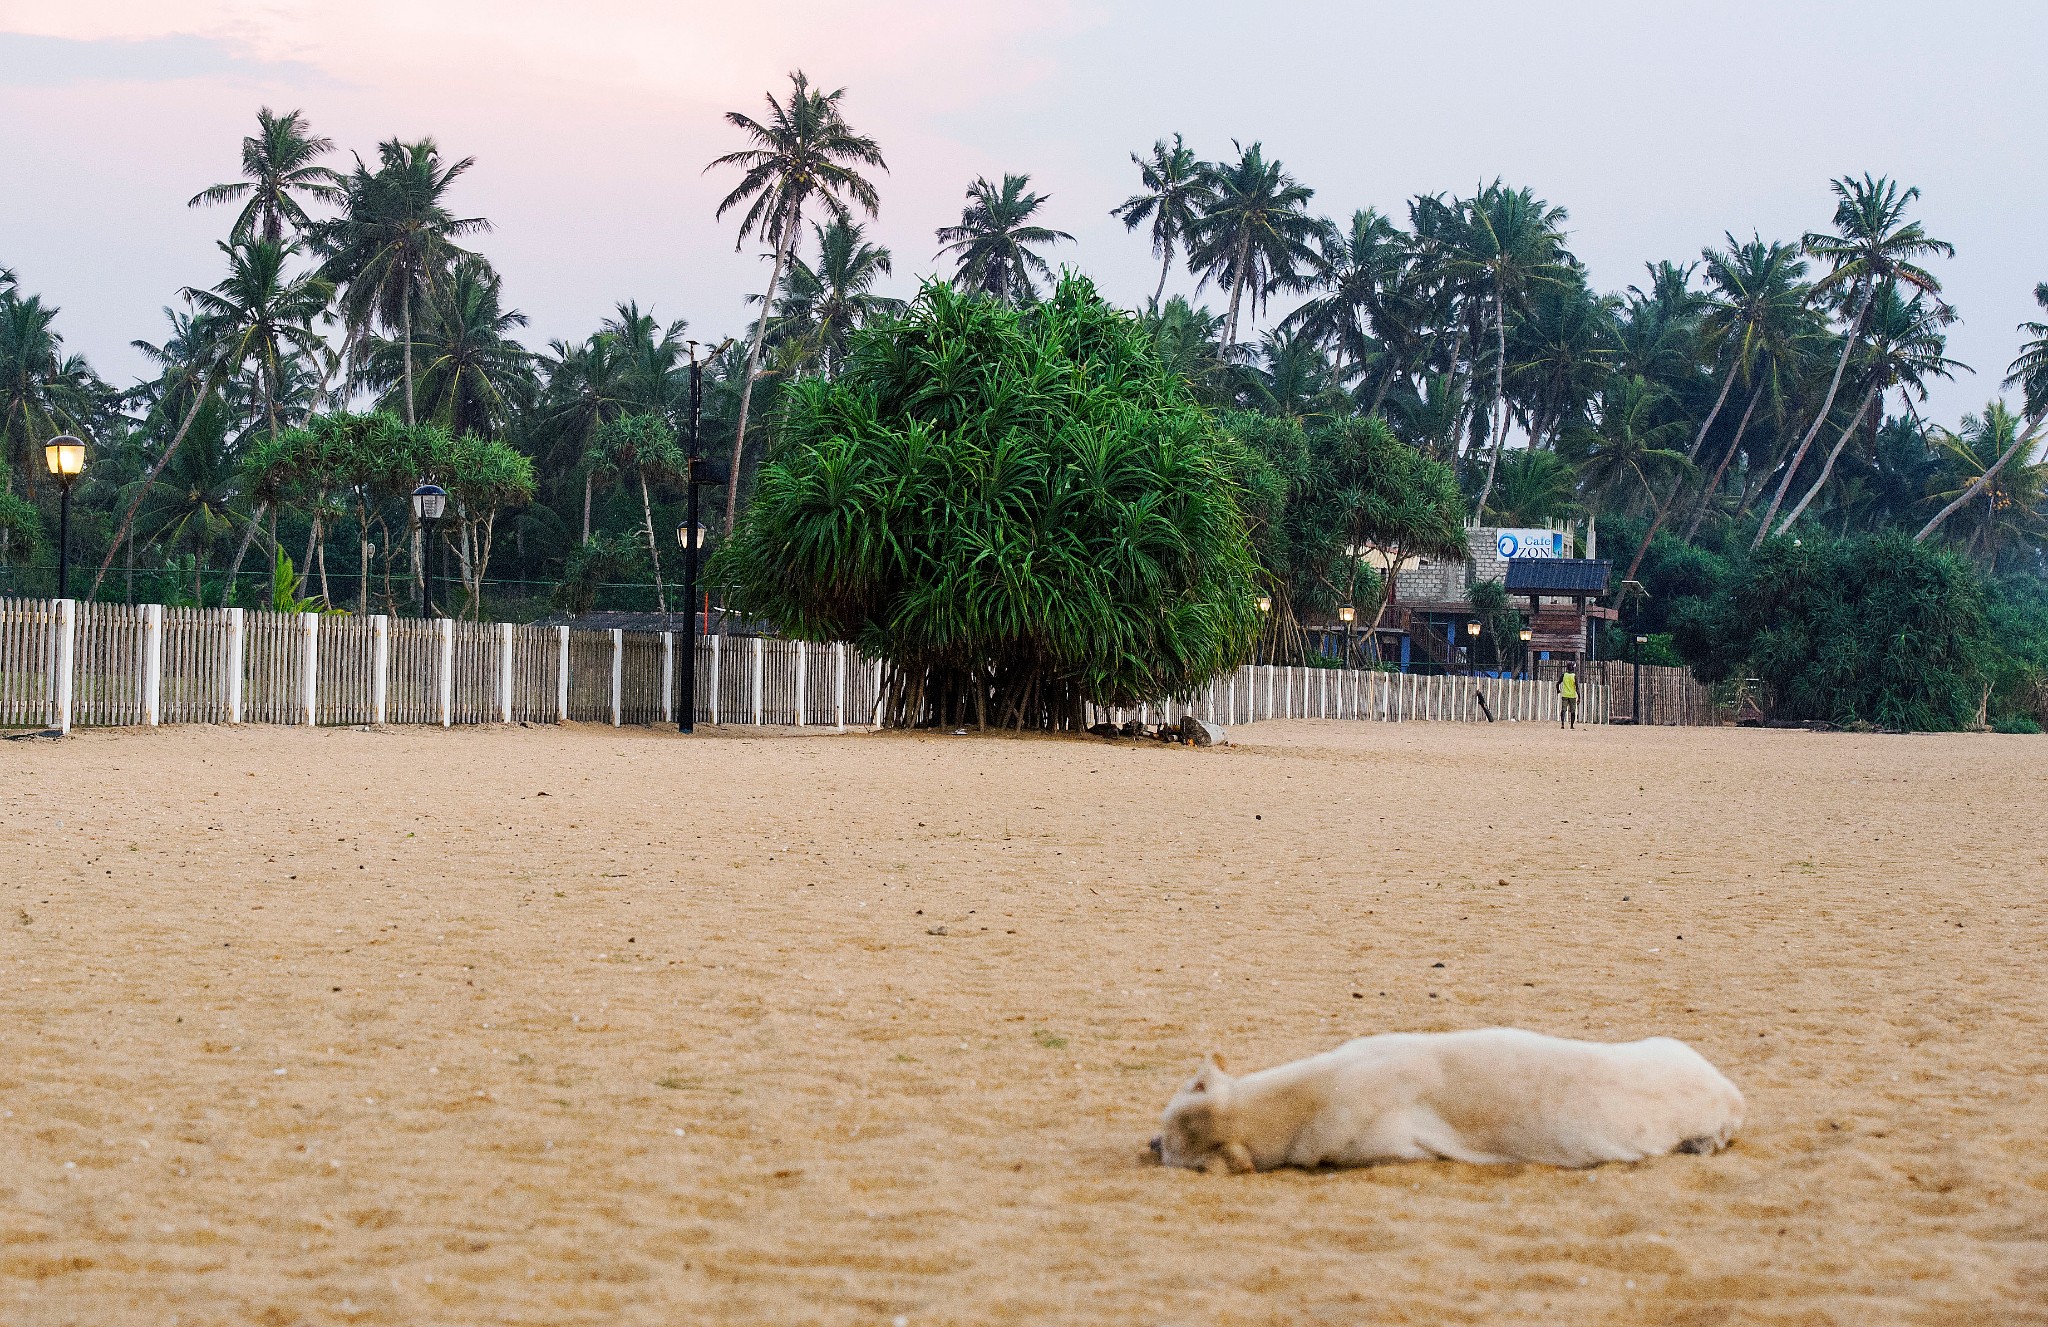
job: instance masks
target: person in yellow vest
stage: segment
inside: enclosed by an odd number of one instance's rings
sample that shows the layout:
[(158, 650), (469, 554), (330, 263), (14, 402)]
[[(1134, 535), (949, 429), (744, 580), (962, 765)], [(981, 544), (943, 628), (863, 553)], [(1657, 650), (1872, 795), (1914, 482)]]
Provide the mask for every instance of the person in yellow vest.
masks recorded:
[(1560, 727), (1574, 729), (1579, 693), (1575, 662), (1567, 662), (1557, 682), (1557, 692), (1560, 698)]

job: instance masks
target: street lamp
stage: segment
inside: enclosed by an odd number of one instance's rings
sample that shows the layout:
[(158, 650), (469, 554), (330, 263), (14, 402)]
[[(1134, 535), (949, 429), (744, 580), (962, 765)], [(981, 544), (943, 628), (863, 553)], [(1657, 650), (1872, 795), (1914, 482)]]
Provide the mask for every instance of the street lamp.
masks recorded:
[(1518, 634), (1522, 647), (1522, 654), (1521, 658), (1522, 670), (1526, 677), (1529, 672), (1529, 647), (1533, 637), (1532, 629), (1526, 625), (1521, 627)]
[(428, 618), (434, 617), (434, 566), (435, 556), (434, 535), (445, 512), (448, 496), (445, 489), (428, 481), (420, 485), (412, 492), (411, 499), (414, 515), (423, 532), (424, 552), (422, 572), (423, 596), (422, 616)]
[(1352, 664), (1353, 641), (1353, 627), (1356, 617), (1356, 608), (1352, 605), (1346, 604), (1339, 607), (1338, 612), (1339, 619), (1344, 625), (1344, 665), (1348, 667)]
[(1261, 613), (1266, 613), (1270, 612), (1272, 605), (1272, 600), (1270, 596), (1266, 595), (1260, 595), (1257, 600), (1257, 607)]
[(83, 470), (85, 461), (85, 443), (77, 437), (66, 434), (51, 439), (45, 446), (46, 464), (50, 473), (57, 477), (60, 487), (59, 598), (68, 598), (69, 517), (72, 486)]
[[(699, 455), (702, 396), (702, 366), (697, 357), (698, 341), (686, 341), (690, 361), (688, 457), (686, 467), (687, 515), (677, 534), (686, 554), (683, 598), (687, 608), (686, 646), (681, 674), (681, 693), (677, 724), (679, 733), (694, 733), (698, 625), (697, 584), (699, 553), (706, 539), (706, 530), (699, 520), (699, 488), (704, 487), (726, 487), (732, 480), (727, 468)], [(729, 337), (710, 353), (714, 356), (720, 354), (732, 343)]]
[(1476, 678), (1477, 664), (1477, 646), (1482, 628), (1481, 622), (1475, 618), (1466, 624), (1466, 632), (1469, 638), (1468, 649), (1468, 674)]

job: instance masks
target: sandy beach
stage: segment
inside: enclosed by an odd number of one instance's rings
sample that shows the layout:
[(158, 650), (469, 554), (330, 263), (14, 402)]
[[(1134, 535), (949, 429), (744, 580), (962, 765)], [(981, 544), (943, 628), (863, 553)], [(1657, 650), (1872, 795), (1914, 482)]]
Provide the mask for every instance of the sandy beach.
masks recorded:
[[(2048, 1322), (2048, 910), (2041, 737), (1875, 737), (1737, 730), (1265, 723), (1212, 752), (1075, 739), (848, 734), (699, 735), (608, 729), (106, 731), (0, 745), (0, 1318), (6, 1324), (1282, 1324), (2003, 1324)], [(1592, 1038), (1684, 1037), (1747, 1093), (1750, 1121), (1731, 1152), (1578, 1172), (1437, 1163), (1224, 1179), (1141, 1163), (1159, 1108), (1205, 1050), (1256, 1068), (1370, 1032), (1503, 1025)]]

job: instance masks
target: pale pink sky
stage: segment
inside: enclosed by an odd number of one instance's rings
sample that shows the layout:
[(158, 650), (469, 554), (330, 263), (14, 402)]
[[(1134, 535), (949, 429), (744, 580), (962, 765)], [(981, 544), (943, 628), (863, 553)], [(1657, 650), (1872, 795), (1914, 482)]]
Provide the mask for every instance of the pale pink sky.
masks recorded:
[(701, 168), (737, 142), (719, 112), (758, 109), (761, 93), (801, 66), (820, 84), (848, 87), (847, 114), (889, 157), (878, 236), (896, 251), (899, 292), (934, 267), (932, 229), (953, 219), (973, 175), (1026, 170), (1052, 196), (1045, 219), (1081, 239), (1055, 251), (1128, 304), (1149, 295), (1157, 265), (1106, 211), (1136, 185), (1127, 154), (1177, 130), (1207, 156), (1261, 138), (1338, 218), (1369, 203), (1399, 216), (1406, 197), (1503, 176), (1571, 209), (1574, 246), (1609, 290), (1637, 281), (1647, 258), (1688, 258), (1727, 230), (1787, 238), (1827, 223), (1829, 176), (1870, 169), (1922, 185), (1927, 225), (1960, 248), (1941, 273), (1964, 316), (1950, 350), (1980, 372), (1937, 394), (1939, 418), (1982, 406), (2013, 354), (2034, 283), (2048, 278), (2048, 167), (2033, 62), (2048, 45), (2048, 7), (1964, 0), (1936, 8), (1897, 0), (1786, 0), (1651, 6), (1625, 0), (1245, 4), (1241, 0), (683, 4), (512, 0), (153, 0), (0, 0), (0, 261), (64, 310), (61, 328), (115, 382), (141, 371), (127, 340), (161, 336), (160, 308), (185, 284), (211, 284), (228, 213), (182, 207), (203, 186), (230, 177), (258, 105), (304, 109), (317, 130), (366, 155), (382, 137), (434, 135), (449, 154), (478, 157), (455, 202), (497, 225), (479, 244), (506, 273), (509, 300), (532, 316), (531, 341), (586, 335), (619, 299), (635, 299), (710, 336), (737, 330), (766, 270), (711, 213), (730, 181)]

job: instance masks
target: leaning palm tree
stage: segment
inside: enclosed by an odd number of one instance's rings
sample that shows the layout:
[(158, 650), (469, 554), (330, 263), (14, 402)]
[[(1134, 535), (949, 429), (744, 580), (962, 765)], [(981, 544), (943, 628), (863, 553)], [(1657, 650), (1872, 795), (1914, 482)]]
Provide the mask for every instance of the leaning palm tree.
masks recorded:
[(259, 132), (242, 140), (242, 181), (216, 184), (188, 200), (189, 208), (237, 202), (244, 204), (230, 231), (229, 242), (240, 243), (256, 237), (273, 244), (282, 243), (286, 228), (305, 233), (314, 225), (298, 195), (323, 203), (339, 203), (344, 195), (342, 175), (315, 162), (334, 147), (331, 139), (313, 136), (300, 110), (278, 115), (266, 107), (258, 110)]
[(1032, 223), (1035, 215), (1051, 196), (1028, 191), (1029, 174), (1005, 174), (999, 186), (980, 176), (969, 185), (960, 223), (937, 229), (941, 255), (953, 254), (958, 262), (953, 282), (957, 288), (979, 292), (1003, 303), (1021, 305), (1036, 302), (1039, 293), (1034, 278), (1053, 280), (1052, 268), (1032, 247), (1074, 240), (1071, 234)]
[[(1959, 510), (1968, 512), (1954, 541), (1995, 575), (2002, 552), (2028, 549), (2048, 537), (2048, 463), (2029, 459), (2040, 427), (2025, 428), (2002, 401), (1992, 401), (1982, 415), (1965, 415), (1958, 431), (1937, 430), (1934, 440), (1955, 486), (1934, 495), (1951, 500), (1914, 540), (1921, 543)], [(2013, 464), (2013, 456), (2022, 454), (2028, 458)]]
[[(2014, 436), (1990, 466), (1984, 468), (1975, 480), (1924, 525), (1916, 535), (1914, 543), (1924, 542), (1952, 515), (1990, 487), (2013, 458), (2032, 444), (2048, 414), (2048, 323), (2029, 321), (2021, 324), (2019, 330), (2033, 334), (2011, 366), (2003, 385), (2022, 389), (2027, 428), (2013, 430)], [(2048, 282), (2037, 284), (2034, 293), (2037, 303), (2048, 310)]]
[[(1759, 359), (1767, 354), (1784, 361), (1794, 338), (1807, 319), (1808, 290), (1803, 281), (1805, 265), (1796, 246), (1776, 242), (1764, 243), (1758, 235), (1746, 244), (1736, 242), (1729, 232), (1727, 250), (1702, 249), (1702, 261), (1706, 271), (1706, 311), (1700, 322), (1701, 341), (1728, 363), (1717, 397), (1698, 427), (1686, 454), (1688, 461), (1696, 461), (1739, 376), (1754, 380)], [(1642, 537), (1623, 581), (1633, 578), (1654, 539), (1672, 513), (1691, 472), (1680, 471)], [(1737, 449), (1765, 387), (1757, 380), (1725, 456), (1701, 498), (1702, 508)]]
[(1229, 288), (1224, 330), (1226, 354), (1237, 344), (1241, 304), (1248, 300), (1254, 315), (1263, 308), (1270, 293), (1295, 287), (1300, 270), (1315, 257), (1311, 246), (1323, 224), (1304, 210), (1314, 191), (1294, 180), (1277, 160), (1268, 162), (1258, 141), (1246, 148), (1236, 144), (1238, 160), (1211, 168), (1212, 194), (1188, 237), (1188, 265), (1203, 274), (1198, 290), (1213, 280)]
[(1508, 428), (1509, 412), (1505, 389), (1507, 312), (1511, 304), (1518, 312), (1526, 308), (1534, 288), (1569, 281), (1576, 273), (1575, 263), (1564, 247), (1565, 210), (1540, 200), (1528, 189), (1507, 189), (1497, 180), (1466, 203), (1465, 243), (1453, 259), (1453, 271), (1482, 276), (1491, 299), (1494, 349), (1494, 424), (1486, 477), (1478, 496), (1476, 513), (1483, 521)]
[(1903, 284), (1938, 300), (1941, 283), (1915, 261), (1934, 255), (1953, 256), (1953, 245), (1928, 236), (1919, 222), (1905, 220), (1907, 209), (1920, 196), (1916, 186), (1902, 190), (1888, 178), (1866, 175), (1860, 181), (1845, 176), (1830, 183), (1838, 201), (1833, 221), (1835, 234), (1809, 233), (1802, 240), (1808, 254), (1828, 261), (1832, 270), (1814, 286), (1815, 297), (1832, 297), (1851, 320), (1830, 384), (1792, 458), (1751, 543), (1752, 550), (1762, 543), (1803, 460), (1833, 408), (1845, 370), (1859, 343), (1872, 305), (1881, 287)]
[(1132, 231), (1149, 220), (1153, 254), (1161, 259), (1160, 279), (1151, 303), (1156, 307), (1161, 299), (1176, 249), (1183, 247), (1213, 194), (1212, 169), (1184, 146), (1181, 134), (1175, 134), (1170, 147), (1164, 138), (1155, 142), (1149, 161), (1132, 152), (1131, 161), (1139, 167), (1142, 190), (1111, 210)]
[(407, 145), (395, 139), (379, 144), (379, 168), (373, 172), (358, 158), (354, 172), (346, 179), (342, 216), (315, 228), (316, 243), (326, 258), (321, 274), (341, 291), (340, 307), (353, 354), (366, 352), (374, 325), (397, 334), (404, 387), (402, 400), (405, 423), (416, 423), (413, 341), (414, 308), (434, 293), (454, 266), (469, 254), (454, 242), (461, 237), (491, 229), (484, 218), (457, 218), (449, 209), (446, 197), (455, 181), (474, 165), (474, 157), (444, 165), (437, 145), (431, 138)]
[(229, 263), (228, 276), (209, 290), (189, 288), (180, 293), (192, 304), (206, 332), (205, 345), (194, 348), (197, 360), (206, 369), (178, 428), (141, 481), (110, 542), (92, 587), (95, 594), (160, 473), (177, 453), (191, 427), (220, 384), (247, 369), (253, 370), (263, 403), (263, 414), (273, 441), (279, 431), (278, 398), (293, 357), (318, 355), (326, 347), (311, 325), (327, 311), (334, 288), (319, 274), (286, 275), (285, 268), (297, 242), (281, 246), (263, 240), (236, 245), (219, 244)]
[(1910, 301), (1901, 298), (1896, 286), (1887, 286), (1876, 295), (1866, 320), (1867, 345), (1858, 365), (1867, 388), (1815, 480), (1782, 520), (1775, 533), (1785, 535), (1832, 477), (1837, 460), (1875, 403), (1892, 387), (1899, 388), (1910, 413), (1915, 399), (1924, 403), (1928, 395), (1925, 381), (1931, 376), (1949, 378), (1954, 369), (1968, 367), (1945, 356), (1946, 340), (1941, 329), (1956, 319), (1949, 307), (1916, 294)]
[[(706, 169), (730, 165), (743, 169), (742, 181), (719, 203), (717, 217), (748, 201), (736, 249), (752, 234), (771, 247), (774, 262), (766, 290), (775, 293), (799, 235), (805, 207), (815, 201), (836, 221), (851, 220), (848, 198), (872, 217), (878, 214), (879, 194), (857, 168), (865, 166), (888, 170), (876, 141), (853, 132), (839, 109), (845, 90), (814, 92), (802, 70), (794, 72), (786, 104), (767, 93), (768, 114), (764, 122), (737, 111), (725, 113), (727, 122), (742, 131), (754, 145), (716, 158)], [(726, 529), (733, 528), (752, 392), (766, 341), (773, 300), (763, 300), (761, 315), (748, 351), (732, 453), (725, 516)]]

